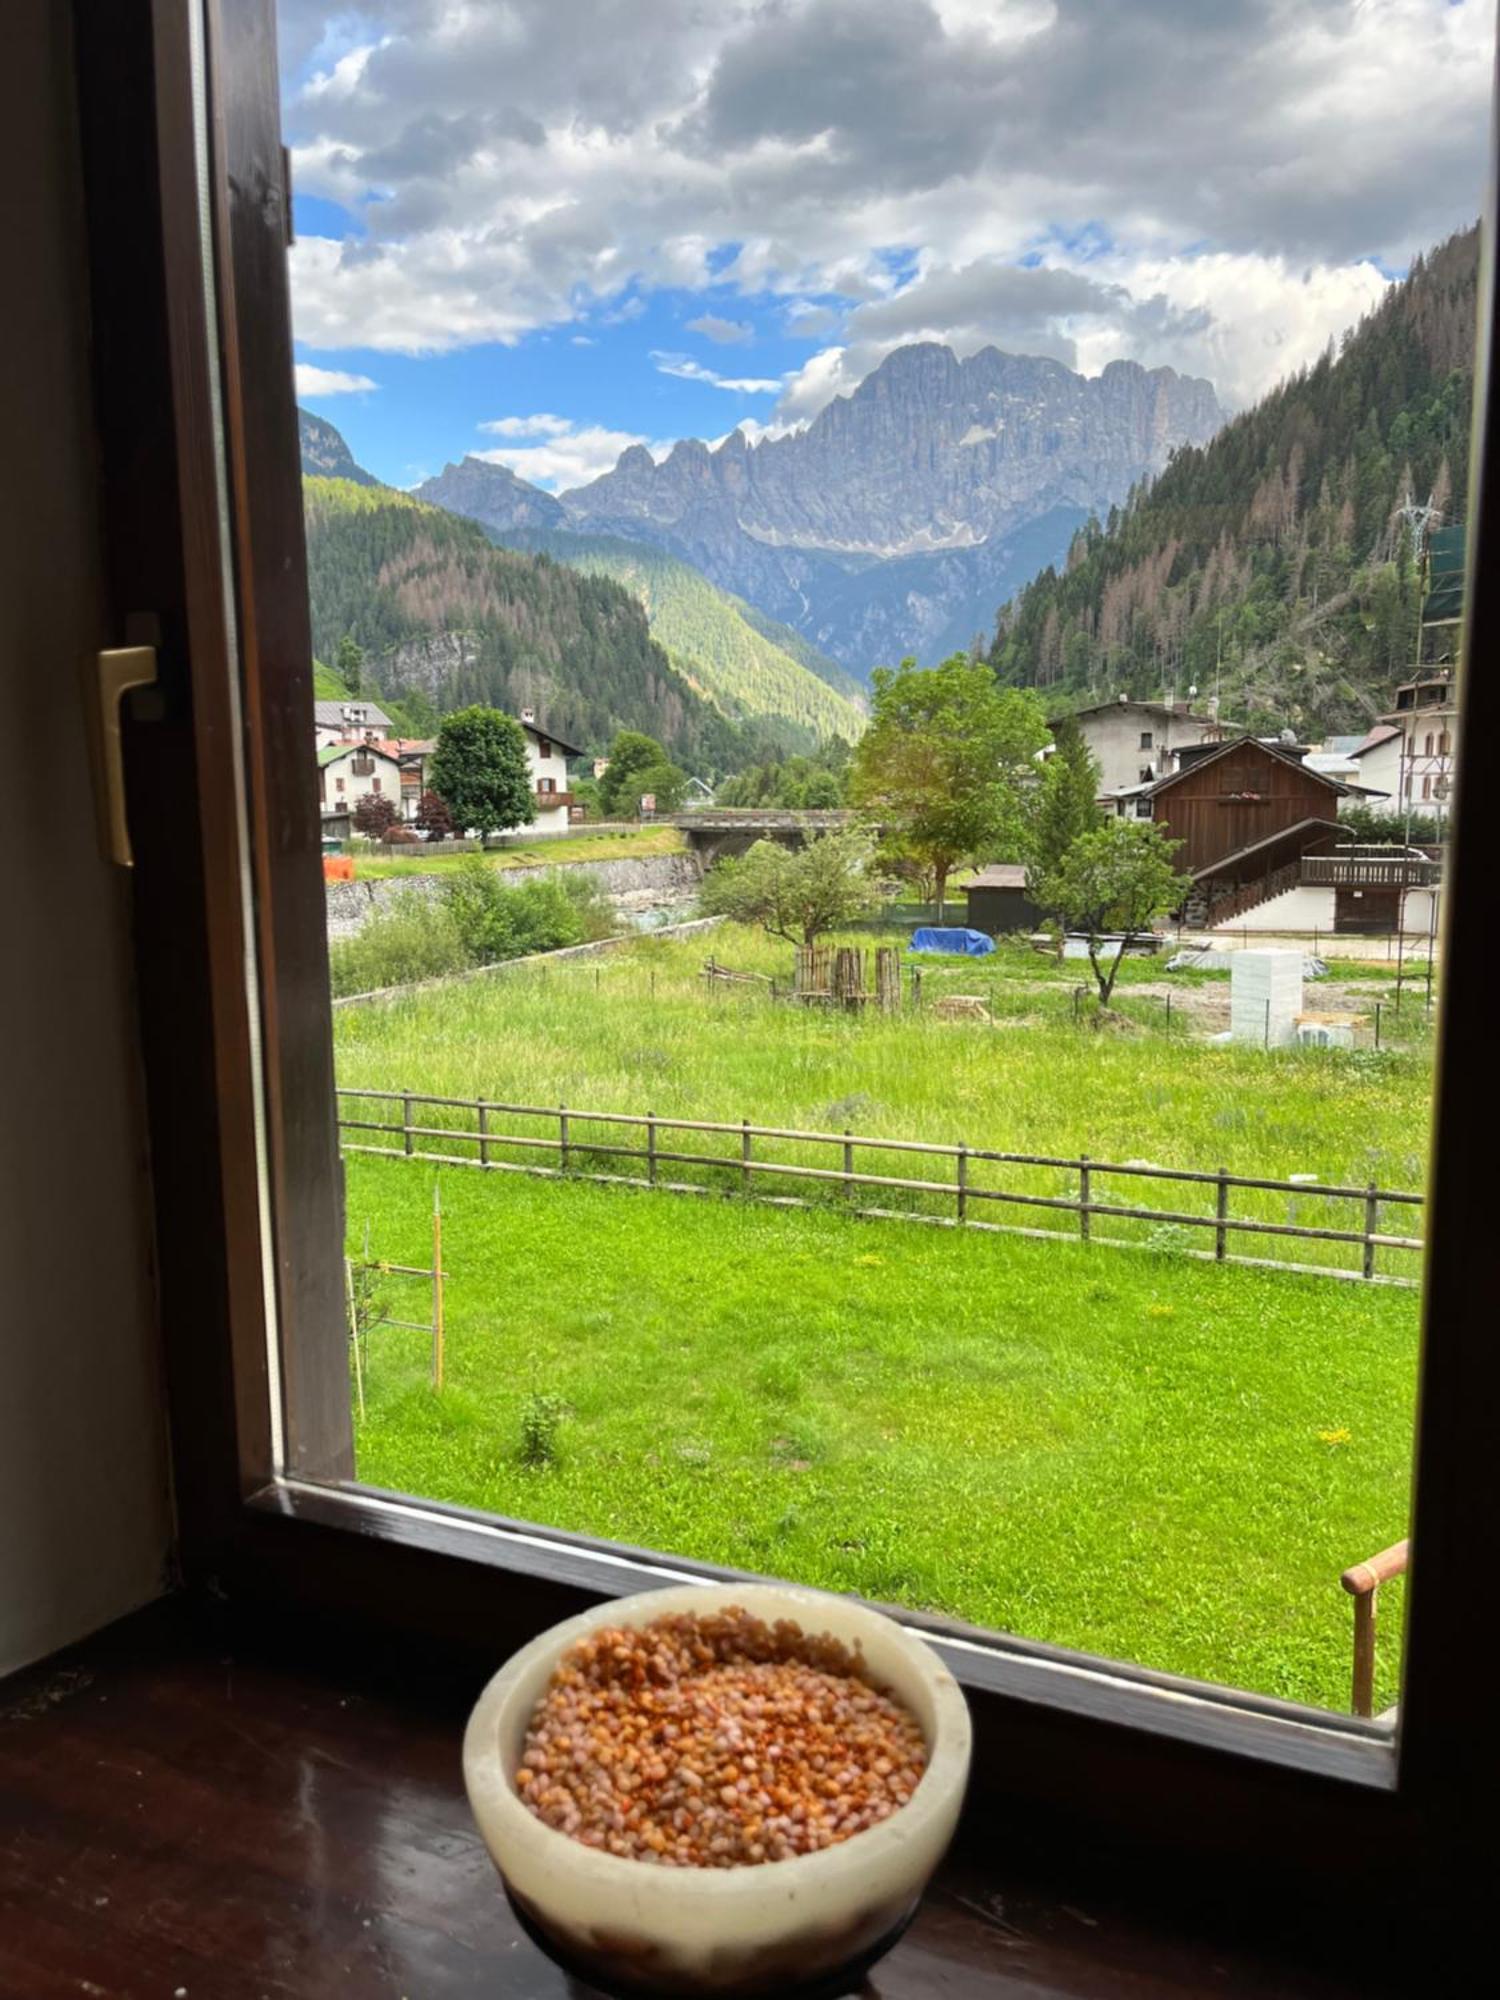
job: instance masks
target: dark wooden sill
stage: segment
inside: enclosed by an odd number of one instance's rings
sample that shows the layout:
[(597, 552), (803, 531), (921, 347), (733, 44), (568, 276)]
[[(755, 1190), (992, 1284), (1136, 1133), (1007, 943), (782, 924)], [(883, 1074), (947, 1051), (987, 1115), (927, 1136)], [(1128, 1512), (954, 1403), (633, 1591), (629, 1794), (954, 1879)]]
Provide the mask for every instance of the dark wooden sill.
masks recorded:
[[(475, 1685), (462, 1675), (312, 1664), (286, 1647), (228, 1639), (206, 1616), (169, 1601), (0, 1686), (0, 1995), (36, 2000), (90, 1994), (101, 2000), (184, 1994), (191, 2000), (310, 2000), (336, 1995), (372, 2000), (589, 2000), (519, 1934), (468, 1815), (459, 1768), (459, 1737)], [(866, 2000), (1104, 2000), (1325, 2000), (1375, 1992), (1367, 1970), (1356, 1982), (1276, 1958), (1255, 1940), (1199, 1933), (1192, 1908), (1173, 1908), (1170, 1890), (1151, 1916), (1078, 1880), (1046, 1883), (1029, 1874), (1024, 1831), (970, 1825), (905, 1939), (873, 1975)]]

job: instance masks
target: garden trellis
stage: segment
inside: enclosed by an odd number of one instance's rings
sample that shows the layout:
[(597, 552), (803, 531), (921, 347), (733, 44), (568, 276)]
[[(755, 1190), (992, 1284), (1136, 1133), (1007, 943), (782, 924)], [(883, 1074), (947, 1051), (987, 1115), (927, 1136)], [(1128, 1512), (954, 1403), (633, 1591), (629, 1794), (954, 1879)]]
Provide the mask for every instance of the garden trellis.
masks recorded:
[[(732, 1193), (794, 1207), (810, 1205), (807, 1196), (837, 1199), (860, 1215), (1156, 1249), (1169, 1248), (1221, 1262), (1251, 1262), (1320, 1275), (1415, 1286), (1423, 1238), (1386, 1227), (1385, 1209), (1421, 1216), (1421, 1193), (1284, 1178), (1036, 1153), (846, 1131), (836, 1133), (727, 1121), (537, 1105), (341, 1086), (339, 1128), (345, 1151), (412, 1158), (432, 1164), (577, 1179), (695, 1194)], [(1353, 1262), (1295, 1262), (1275, 1254), (1247, 1258), (1230, 1247), (1244, 1237), (1313, 1244), (1324, 1258), (1352, 1250)], [(1122, 1198), (1119, 1185), (1187, 1188), (1170, 1206), (1148, 1206)], [(877, 1153), (936, 1163), (926, 1174), (871, 1170), (867, 1162)], [(1059, 1219), (1051, 1228), (987, 1219), (1012, 1207)], [(906, 1207), (863, 1205), (865, 1190)], [(698, 1179), (663, 1174), (674, 1167), (692, 1170)], [(1313, 1204), (1326, 1221), (1301, 1219)], [(368, 1115), (345, 1115), (346, 1101)]]

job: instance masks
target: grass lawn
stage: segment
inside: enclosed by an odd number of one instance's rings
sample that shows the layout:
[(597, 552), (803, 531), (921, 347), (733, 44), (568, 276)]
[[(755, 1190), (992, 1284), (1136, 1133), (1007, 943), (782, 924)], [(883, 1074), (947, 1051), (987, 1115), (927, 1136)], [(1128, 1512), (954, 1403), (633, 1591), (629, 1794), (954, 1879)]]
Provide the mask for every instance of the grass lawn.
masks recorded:
[[(382, 1329), (369, 1338), (368, 1415), (356, 1432), (359, 1476), (377, 1484), (920, 1607), (1127, 1660), (1338, 1708), (1347, 1706), (1351, 1617), (1338, 1572), (1405, 1533), (1417, 1340), (1416, 1294), (1190, 1262), (1169, 1256), (905, 1227), (838, 1216), (448, 1169), (443, 1176), (448, 1388), (432, 1393), (421, 1335)], [(689, 1038), (676, 1013), (625, 1022), (635, 1009), (605, 1010), (589, 1035), (572, 1014), (496, 984), (490, 1013), (436, 1011), (360, 1010), (341, 1065), (407, 1080), (424, 1049), (427, 1080), (639, 1100), (645, 1075), (659, 1101), (818, 1108), (838, 1082), (864, 1081), (874, 1115), (908, 1123), (962, 1108), (1005, 1134), (1072, 1135), (1184, 1154), (1204, 1146), (1286, 1165), (1322, 1131), (1329, 1151), (1398, 1147), (1418, 1092), (1398, 1076), (1272, 1070), (1232, 1128), (1214, 1122), (1247, 1074), (1215, 1050), (1203, 1074), (1117, 1075), (1112, 1043), (1082, 1042), (1076, 1078), (1053, 1037), (945, 1042), (946, 1087), (924, 1046), (899, 1064), (882, 1028), (863, 1049), (843, 1023), (800, 1019), (771, 1033), (753, 1020)], [(391, 1261), (428, 1262), (432, 1171), (424, 1164), (349, 1158), (350, 1240)], [(555, 1463), (534, 1469), (521, 1461), (522, 1412), (533, 1395), (561, 1399)], [(1379, 1700), (1393, 1699), (1399, 1654), (1400, 1588), (1390, 1586), (1382, 1607)], [(390, 1310), (422, 1317), (421, 1289)]]
[[(1280, 1177), (1312, 1173), (1328, 1182), (1419, 1190), (1425, 1182), (1432, 1072), (1430, 1044), (1386, 1050), (1257, 1050), (1190, 1039), (1179, 1008), (1165, 1033), (1163, 1000), (1132, 989), (1173, 976), (1128, 960), (1119, 991), (1120, 1012), (1140, 1025), (1102, 1031), (1073, 1019), (1074, 970), (1022, 951), (980, 961), (928, 961), (923, 994), (975, 992), (990, 1002), (996, 1026), (945, 1022), (931, 1012), (855, 1017), (773, 1003), (760, 988), (710, 989), (701, 975), (704, 959), (789, 977), (791, 947), (730, 926), (686, 940), (642, 938), (605, 957), (510, 973), (338, 1013), (340, 1083), (524, 1103), (770, 1124), (967, 1144), (977, 1147)], [(1320, 1226), (1357, 1226), (1353, 1204), (1322, 1199), (1311, 1188), (1305, 1195), (1235, 1195), (1235, 1212)], [(993, 1183), (1046, 1194), (1066, 1191), (1057, 1169), (1008, 1169)], [(1211, 1209), (1211, 1190), (1175, 1189), (1164, 1205)], [(1141, 1199), (1150, 1183), (1114, 1181), (1099, 1198)], [(785, 1145), (776, 1157), (827, 1167), (828, 1155)], [(1287, 1257), (1322, 1262), (1324, 1246), (1288, 1239)], [(1381, 1270), (1411, 1274), (1411, 1253), (1381, 1251)], [(1382, 1215), (1382, 1228), (1405, 1235), (1414, 1215), (1398, 1208)], [(491, 1129), (538, 1132), (538, 1125), (495, 1114)], [(1004, 1218), (1046, 1225), (1055, 1211), (1010, 1212)], [(1328, 1260), (1351, 1264), (1351, 1246), (1326, 1246)], [(868, 1153), (859, 1163), (878, 1171), (895, 1156)], [(1246, 1238), (1232, 1247), (1261, 1254), (1268, 1239)], [(999, 1169), (974, 1169), (976, 1187)]]
[[(652, 824), (615, 832), (585, 831), (536, 840), (485, 853), (484, 860), (502, 870), (620, 859), (638, 859), (683, 852), (686, 838), (673, 826)], [(468, 857), (463, 855), (437, 855), (424, 858), (419, 847), (375, 856), (363, 848), (353, 849), (356, 879), (377, 880), (453, 872)]]

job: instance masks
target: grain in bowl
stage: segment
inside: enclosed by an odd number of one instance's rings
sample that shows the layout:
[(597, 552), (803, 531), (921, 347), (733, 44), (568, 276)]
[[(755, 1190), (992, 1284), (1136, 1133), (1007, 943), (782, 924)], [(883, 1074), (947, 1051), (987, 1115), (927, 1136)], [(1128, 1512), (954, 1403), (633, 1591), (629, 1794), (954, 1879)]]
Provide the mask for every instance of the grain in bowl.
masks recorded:
[(828, 1635), (809, 1636), (795, 1619), (765, 1622), (737, 1604), (706, 1614), (678, 1611), (640, 1627), (604, 1626), (566, 1652), (530, 1722), (515, 1787), (541, 1821), (583, 1844), (617, 1856), (672, 1867), (729, 1867), (782, 1861), (824, 1850), (880, 1823), (910, 1800), (927, 1766), (926, 1740), (914, 1716), (898, 1699), (874, 1686), (861, 1650)]
[[(856, 1600), (776, 1584), (678, 1585), (602, 1603), (539, 1635), (508, 1660), (483, 1691), (464, 1735), (464, 1776), (476, 1821), (516, 1910), (563, 1967), (613, 1994), (708, 1995), (747, 2000), (847, 1978), (876, 1961), (906, 1926), (955, 1829), (967, 1776), (971, 1731), (964, 1697), (941, 1658), (917, 1635)], [(789, 1742), (774, 1740), (769, 1721), (800, 1723)], [(682, 1793), (711, 1794), (693, 1816)]]

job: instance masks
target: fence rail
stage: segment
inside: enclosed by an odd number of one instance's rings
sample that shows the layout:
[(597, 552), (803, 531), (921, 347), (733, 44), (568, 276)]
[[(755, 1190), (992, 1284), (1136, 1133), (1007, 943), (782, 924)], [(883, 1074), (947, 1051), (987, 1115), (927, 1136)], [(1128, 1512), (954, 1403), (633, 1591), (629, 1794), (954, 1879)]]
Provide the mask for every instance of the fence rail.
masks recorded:
[[(416, 1158), (438, 1164), (641, 1185), (694, 1194), (730, 1191), (747, 1196), (777, 1180), (840, 1193), (850, 1202), (862, 1188), (924, 1200), (927, 1208), (860, 1208), (859, 1214), (1055, 1236), (1065, 1232), (979, 1218), (973, 1211), (990, 1203), (992, 1215), (1010, 1207), (1076, 1216), (1079, 1238), (1104, 1244), (1140, 1240), (1094, 1231), (1095, 1218), (1212, 1234), (1212, 1246), (1188, 1252), (1218, 1262), (1255, 1262), (1327, 1275), (1404, 1285), (1417, 1284), (1415, 1273), (1379, 1268), (1379, 1252), (1408, 1258), (1423, 1250), (1423, 1238), (1382, 1227), (1383, 1208), (1423, 1209), (1422, 1194), (1379, 1187), (1320, 1183), (1070, 1156), (1016, 1152), (961, 1144), (639, 1113), (611, 1112), (341, 1086), (339, 1128), (345, 1152)], [(1354, 1247), (1355, 1263), (1292, 1263), (1280, 1256), (1248, 1258), (1230, 1253), (1230, 1241), (1244, 1236)], [(1132, 1204), (1099, 1183), (1114, 1179), (1214, 1190), (1212, 1209)], [(944, 1164), (953, 1177), (874, 1171), (856, 1164), (856, 1153), (917, 1156)], [(1352, 1226), (1330, 1226), (1295, 1220), (1295, 1210), (1310, 1201), (1355, 1205)], [(834, 1150), (835, 1165), (756, 1156), (756, 1144)], [(1014, 1172), (1057, 1171), (1069, 1177), (1061, 1192), (1014, 1185)], [(1281, 1196), (1288, 1204), (1290, 1220), (1249, 1212), (1246, 1196)], [(662, 1166), (706, 1169), (723, 1177), (711, 1182), (662, 1179)], [(677, 1135), (729, 1138), (733, 1151), (692, 1150)], [(1011, 1185), (986, 1184), (976, 1169), (1014, 1169)], [(641, 1172), (597, 1171), (590, 1161), (640, 1162)], [(552, 1129), (519, 1131), (496, 1127), (497, 1118), (535, 1122)], [(555, 1154), (556, 1167), (504, 1156), (507, 1152)], [(345, 1115), (346, 1100), (359, 1109), (385, 1107), (384, 1116)], [(645, 1145), (624, 1143), (595, 1129), (645, 1138)], [(781, 1205), (810, 1205), (789, 1194), (767, 1194)], [(440, 1151), (419, 1142), (442, 1142)]]

